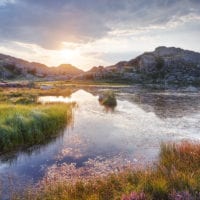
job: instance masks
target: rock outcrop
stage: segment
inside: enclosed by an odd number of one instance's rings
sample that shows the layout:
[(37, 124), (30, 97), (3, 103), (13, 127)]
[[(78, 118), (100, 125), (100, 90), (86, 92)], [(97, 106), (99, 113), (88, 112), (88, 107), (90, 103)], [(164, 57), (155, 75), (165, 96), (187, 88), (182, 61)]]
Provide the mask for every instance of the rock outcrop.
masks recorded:
[(115, 65), (107, 67), (94, 67), (89, 71), (82, 74), (75, 79), (82, 79), (103, 80), (120, 81), (124, 81), (140, 83), (152, 83), (175, 84), (200, 84), (200, 53), (195, 52), (172, 47), (158, 47), (152, 52), (147, 52), (129, 61), (120, 62)]

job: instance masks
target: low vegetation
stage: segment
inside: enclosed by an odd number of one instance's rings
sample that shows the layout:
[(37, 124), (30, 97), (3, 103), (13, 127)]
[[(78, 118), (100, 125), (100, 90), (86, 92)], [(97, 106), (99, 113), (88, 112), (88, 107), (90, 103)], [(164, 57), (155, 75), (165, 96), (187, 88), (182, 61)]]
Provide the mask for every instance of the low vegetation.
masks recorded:
[(4, 104), (0, 104), (0, 152), (3, 152), (15, 149), (19, 147), (27, 146), (39, 143), (43, 141), (47, 138), (51, 137), (61, 131), (71, 119), (72, 115), (72, 105), (70, 104), (37, 105), (18, 105)]
[(82, 181), (77, 182), (74, 184), (65, 181), (57, 182), (46, 182), (38, 188), (27, 190), (22, 196), (14, 197), (13, 199), (49, 200), (127, 200), (195, 200), (200, 199), (200, 144), (185, 142), (178, 144), (172, 144), (162, 145), (159, 159), (157, 165), (144, 170), (130, 169), (123, 172), (114, 173), (107, 177), (100, 177), (86, 182)]
[(54, 87), (49, 89), (31, 88), (8, 88), (0, 89), (0, 103), (4, 103), (21, 104), (33, 104), (37, 103), (37, 100), (38, 96), (52, 96), (50, 95), (57, 96), (70, 96), (72, 92), (70, 88), (62, 88)]

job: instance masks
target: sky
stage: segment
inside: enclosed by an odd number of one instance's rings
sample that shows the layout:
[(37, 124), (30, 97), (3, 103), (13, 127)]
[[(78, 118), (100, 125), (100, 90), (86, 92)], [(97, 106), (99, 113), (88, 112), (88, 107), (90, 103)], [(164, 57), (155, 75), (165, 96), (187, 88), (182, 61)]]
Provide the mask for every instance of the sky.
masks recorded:
[(148, 51), (152, 51), (159, 46), (173, 46), (200, 52), (200, 0), (0, 0), (0, 53), (6, 54), (27, 60), (40, 62), (50, 66), (56, 66), (62, 63), (69, 63), (78, 67), (84, 70), (88, 70), (92, 67), (101, 65), (106, 66), (114, 64), (119, 61), (132, 59), (144, 52)]

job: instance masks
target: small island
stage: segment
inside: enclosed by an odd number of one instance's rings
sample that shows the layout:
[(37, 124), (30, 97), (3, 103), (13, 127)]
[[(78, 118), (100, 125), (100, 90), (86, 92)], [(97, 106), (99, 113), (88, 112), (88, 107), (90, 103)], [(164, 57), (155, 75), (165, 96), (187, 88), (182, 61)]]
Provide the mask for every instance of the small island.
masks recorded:
[(111, 107), (113, 108), (117, 106), (117, 102), (116, 97), (114, 92), (109, 90), (110, 91), (106, 91), (99, 95), (99, 99), (98, 99), (100, 103), (101, 104), (107, 107)]

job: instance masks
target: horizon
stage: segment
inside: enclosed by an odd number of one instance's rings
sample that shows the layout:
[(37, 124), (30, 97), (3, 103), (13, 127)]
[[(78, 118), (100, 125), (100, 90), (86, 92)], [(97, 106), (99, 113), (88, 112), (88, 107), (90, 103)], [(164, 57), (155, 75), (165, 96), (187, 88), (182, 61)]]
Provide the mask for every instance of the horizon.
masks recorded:
[(147, 51), (152, 51), (159, 46), (172, 46), (190, 50), (200, 52), (199, 42), (200, 20), (200, 2), (196, 0), (170, 1), (172, 0), (152, 0), (148, 2), (136, 0), (137, 1), (103, 0), (104, 1), (80, 0), (76, 1), (68, 0), (48, 1), (48, 3), (44, 0), (27, 1), (23, 0), (0, 0), (0, 25), (2, 28), (0, 31), (0, 53), (23, 59), (32, 62), (38, 62), (50, 66), (58, 66), (61, 64), (70, 64), (86, 71), (95, 66), (101, 65), (106, 66), (112, 65), (122, 60), (130, 60)]

